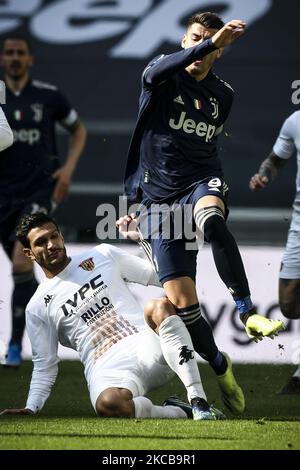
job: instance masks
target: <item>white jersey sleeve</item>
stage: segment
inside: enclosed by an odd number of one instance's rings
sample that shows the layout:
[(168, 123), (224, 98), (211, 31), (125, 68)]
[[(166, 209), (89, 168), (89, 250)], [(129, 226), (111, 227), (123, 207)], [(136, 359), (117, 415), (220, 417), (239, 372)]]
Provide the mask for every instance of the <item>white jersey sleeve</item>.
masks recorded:
[(159, 280), (156, 273), (153, 268), (149, 260), (143, 259), (133, 255), (131, 255), (120, 249), (111, 245), (106, 245), (102, 244), (101, 247), (106, 247), (107, 253), (113, 260), (116, 264), (123, 279), (128, 282), (132, 282), (144, 285), (151, 285), (161, 287)]
[(32, 348), (32, 358), (34, 367), (31, 380), (30, 388), (27, 400), (26, 407), (35, 413), (40, 411), (50, 394), (52, 386), (55, 382), (58, 370), (58, 364), (59, 360), (57, 355), (58, 343), (57, 335), (56, 331), (47, 320), (32, 312), (26, 310), (26, 327)]
[(287, 118), (283, 124), (278, 137), (273, 148), (273, 152), (280, 158), (285, 159), (289, 159), (292, 155), (296, 149), (295, 144), (295, 125), (296, 113), (294, 113)]
[(5, 115), (1, 107), (0, 108), (0, 151), (2, 151), (13, 144), (13, 133), (9, 125)]

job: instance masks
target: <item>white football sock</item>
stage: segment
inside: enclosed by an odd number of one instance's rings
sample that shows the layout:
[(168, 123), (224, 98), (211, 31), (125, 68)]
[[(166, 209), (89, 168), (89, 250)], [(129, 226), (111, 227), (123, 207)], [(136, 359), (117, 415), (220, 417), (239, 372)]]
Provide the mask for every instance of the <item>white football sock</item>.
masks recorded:
[(178, 376), (186, 388), (189, 402), (195, 397), (200, 397), (206, 400), (206, 396), (202, 386), (200, 375), (191, 338), (189, 332), (181, 319), (176, 315), (171, 315), (160, 324), (159, 333), (160, 342), (163, 354), (166, 361), (169, 366)]
[(133, 399), (135, 411), (135, 417), (138, 418), (187, 418), (187, 414), (183, 410), (177, 406), (161, 406), (153, 405), (152, 401), (145, 397), (137, 397)]

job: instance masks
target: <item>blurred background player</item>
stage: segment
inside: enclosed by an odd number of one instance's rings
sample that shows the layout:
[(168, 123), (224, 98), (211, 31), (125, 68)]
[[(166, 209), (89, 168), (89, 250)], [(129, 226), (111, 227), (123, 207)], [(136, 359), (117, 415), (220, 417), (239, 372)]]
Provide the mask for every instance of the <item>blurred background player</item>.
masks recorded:
[[(5, 410), (2, 414), (32, 414), (41, 410), (50, 393), (58, 372), (58, 342), (77, 351), (84, 366), (92, 404), (97, 414), (106, 417), (171, 418), (186, 418), (188, 414), (196, 420), (213, 420), (225, 418), (223, 414), (213, 407), (208, 405), (202, 385), (190, 335), (168, 300), (164, 299), (149, 302), (145, 311), (145, 318), (151, 328), (145, 327), (142, 309), (128, 288), (125, 281), (160, 286), (157, 276), (148, 260), (142, 260), (108, 244), (101, 244), (86, 252), (71, 258), (67, 255), (63, 237), (54, 219), (42, 213), (38, 213), (22, 218), (18, 226), (16, 235), (24, 248), (24, 252), (32, 261), (36, 261), (44, 272), (45, 276), (26, 308), (26, 325), (32, 347), (34, 368), (27, 403), (24, 409)], [(143, 396), (151, 389), (164, 384), (170, 376), (170, 370), (175, 371), (185, 385), (191, 406), (176, 400), (168, 401), (165, 407), (158, 407)]]
[[(50, 212), (67, 197), (72, 176), (84, 147), (86, 136), (86, 131), (76, 112), (55, 86), (30, 78), (30, 69), (33, 64), (33, 57), (29, 41), (24, 37), (11, 35), (4, 40), (2, 47), (2, 63), (6, 88), (6, 116), (14, 134), (14, 145), (1, 154), (0, 166), (0, 240), (12, 264), (12, 273), (14, 286), (12, 298), (12, 333), (5, 365), (12, 366), (19, 366), (21, 362), (21, 351), (25, 320), (25, 307), (37, 288), (37, 282), (34, 275), (32, 262), (24, 256), (20, 243), (15, 240), (14, 231), (20, 216), (40, 211)], [(70, 144), (66, 161), (62, 167), (57, 154), (55, 134), (55, 125), (58, 121), (70, 134)]]
[[(288, 234), (287, 244), (283, 256), (279, 276), (279, 303), (282, 314), (287, 318), (292, 319), (300, 319), (300, 111), (296, 111), (285, 120), (279, 134), (272, 151), (268, 157), (262, 163), (257, 173), (250, 179), (250, 188), (253, 190), (259, 190), (264, 188), (274, 180), (279, 172), (286, 164), (288, 160), (294, 153), (297, 149), (297, 162), (296, 193), (294, 201), (292, 218)], [(285, 394), (300, 394), (300, 366), (299, 366), (289, 381), (282, 389), (280, 393)]]
[[(193, 210), (191, 214), (199, 231), (211, 245), (216, 266), (221, 278), (233, 296), (248, 335), (255, 340), (276, 334), (283, 326), (283, 322), (269, 320), (257, 314), (251, 300), (249, 288), (242, 260), (236, 243), (226, 224), (227, 210), (227, 186), (223, 179), (223, 172), (217, 149), (217, 135), (221, 132), (230, 110), (233, 98), (233, 89), (210, 70), (214, 62), (220, 56), (224, 47), (230, 45), (244, 33), (245, 23), (240, 20), (233, 20), (226, 24), (214, 13), (208, 12), (195, 15), (189, 19), (187, 31), (182, 40), (183, 51), (153, 59), (143, 72), (139, 116), (129, 151), (125, 180), (125, 192), (130, 201), (141, 201), (150, 223), (150, 232), (159, 233), (159, 227), (151, 227), (151, 206), (163, 203), (170, 208), (175, 204), (180, 206), (191, 205)], [(217, 374), (224, 374), (228, 366), (226, 357), (215, 350), (211, 329), (201, 314), (195, 283), (197, 250), (186, 250), (186, 238), (166, 237), (161, 233), (156, 238), (144, 232), (144, 238), (150, 239), (154, 262), (167, 296), (188, 328), (196, 351), (209, 362)], [(203, 355), (203, 345), (209, 353)], [(143, 220), (140, 225), (143, 233)]]

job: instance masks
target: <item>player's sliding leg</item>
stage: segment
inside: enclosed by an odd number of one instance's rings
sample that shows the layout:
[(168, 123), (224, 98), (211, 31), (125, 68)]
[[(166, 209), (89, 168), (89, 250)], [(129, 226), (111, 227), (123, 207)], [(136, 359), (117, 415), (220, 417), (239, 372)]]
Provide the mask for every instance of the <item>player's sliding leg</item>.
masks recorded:
[(148, 398), (141, 396), (133, 398), (132, 392), (128, 389), (111, 387), (105, 390), (100, 394), (96, 402), (96, 412), (99, 417), (112, 418), (182, 418), (188, 418), (187, 413), (177, 406), (155, 406)]
[[(188, 399), (192, 406), (193, 415), (195, 420), (216, 419), (220, 419), (219, 412), (208, 405), (207, 400), (202, 384), (196, 359), (195, 359), (193, 343), (189, 333), (185, 325), (181, 319), (176, 313), (175, 308), (167, 298), (164, 298), (151, 301), (145, 306), (145, 318), (149, 326), (158, 333), (164, 358), (169, 366), (178, 376), (186, 388)], [(221, 372), (225, 372), (226, 368)]]
[(144, 311), (146, 321), (150, 327), (158, 333), (163, 354), (166, 361), (169, 366), (179, 377), (185, 386), (187, 391), (188, 400), (190, 401), (196, 397), (200, 397), (206, 400), (206, 396), (202, 385), (197, 363), (195, 359), (193, 346), (191, 338), (182, 320), (177, 316), (174, 308), (167, 298), (149, 301)]
[[(172, 304), (180, 306), (175, 309), (177, 314), (184, 322), (190, 334), (195, 351), (210, 364), (217, 376), (224, 404), (234, 413), (243, 413), (245, 406), (245, 402), (242, 390), (237, 383), (233, 373), (231, 363), (228, 357), (218, 349), (215, 343), (211, 327), (201, 314), (193, 279), (186, 277), (171, 280), (164, 283), (164, 288), (168, 297)], [(189, 302), (196, 302), (190, 306)], [(185, 308), (184, 304), (188, 305)]]
[(279, 320), (271, 320), (258, 315), (251, 300), (249, 287), (242, 260), (235, 240), (227, 227), (224, 215), (225, 207), (223, 202), (220, 198), (211, 196), (205, 196), (198, 201), (195, 207), (194, 214), (196, 224), (198, 229), (204, 236), (206, 241), (211, 244), (214, 259), (219, 275), (231, 293), (235, 302), (240, 315), (241, 320), (245, 326), (246, 332), (249, 337), (255, 340), (259, 340), (266, 336), (273, 338), (284, 326), (283, 322)]

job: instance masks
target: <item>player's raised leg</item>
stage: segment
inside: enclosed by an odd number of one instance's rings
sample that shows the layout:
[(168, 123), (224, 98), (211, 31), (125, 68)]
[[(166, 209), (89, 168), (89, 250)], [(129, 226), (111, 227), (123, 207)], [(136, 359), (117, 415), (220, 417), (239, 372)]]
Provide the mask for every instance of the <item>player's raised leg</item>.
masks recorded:
[(283, 322), (279, 320), (271, 320), (257, 314), (252, 302), (248, 283), (241, 256), (238, 247), (234, 238), (228, 229), (225, 219), (225, 205), (221, 198), (216, 196), (203, 196), (197, 202), (194, 209), (194, 216), (197, 227), (200, 232), (211, 245), (214, 259), (219, 275), (232, 295), (240, 315), (241, 320), (245, 326), (246, 332), (249, 337), (255, 340), (261, 339), (267, 336), (273, 338), (284, 326)]

